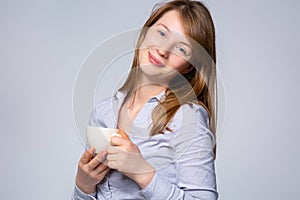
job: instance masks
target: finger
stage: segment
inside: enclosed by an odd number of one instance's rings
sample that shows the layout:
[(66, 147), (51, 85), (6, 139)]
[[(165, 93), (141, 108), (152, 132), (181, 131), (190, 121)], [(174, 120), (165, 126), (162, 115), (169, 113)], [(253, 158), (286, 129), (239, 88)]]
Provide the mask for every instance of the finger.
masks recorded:
[(90, 161), (89, 166), (92, 170), (93, 169), (95, 168), (105, 160), (107, 153), (106, 151), (101, 151), (103, 152), (98, 153), (96, 157), (95, 157)]
[(115, 161), (108, 161), (107, 164), (108, 167), (112, 169), (117, 169), (117, 162)]
[(118, 155), (120, 154), (108, 154), (107, 157), (107, 161), (116, 161), (118, 159)]
[(107, 161), (108, 163), (107, 159), (103, 161), (102, 164), (106, 166), (107, 166)]
[(102, 180), (103, 178), (108, 172), (110, 168), (106, 167), (104, 170), (99, 173), (98, 172), (97, 178), (98, 176), (98, 179)]
[(110, 143), (112, 144), (110, 145), (117, 146), (121, 146), (127, 143), (129, 142), (127, 141), (131, 141), (124, 138), (116, 136), (113, 136), (111, 139)]
[(101, 164), (97, 166), (94, 170), (96, 174), (100, 174), (108, 168), (108, 166)]
[(107, 153), (110, 154), (115, 154), (119, 153), (120, 149), (114, 146), (109, 146), (107, 149)]
[(93, 158), (94, 151), (95, 153), (95, 148), (93, 147), (91, 147), (85, 151), (82, 156), (79, 162), (82, 164), (87, 164), (90, 160), (92, 156)]
[(124, 129), (119, 128), (121, 129), (118, 129), (118, 133), (122, 136), (122, 138), (129, 140), (130, 140), (128, 136), (123, 130)]

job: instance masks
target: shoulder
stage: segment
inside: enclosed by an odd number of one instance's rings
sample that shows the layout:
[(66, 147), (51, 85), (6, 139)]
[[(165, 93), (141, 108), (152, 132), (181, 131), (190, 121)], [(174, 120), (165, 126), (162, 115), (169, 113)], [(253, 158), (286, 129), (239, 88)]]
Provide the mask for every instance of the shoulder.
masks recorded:
[(178, 116), (182, 121), (193, 122), (201, 123), (203, 125), (207, 127), (209, 127), (209, 116), (207, 111), (202, 105), (194, 103), (190, 103), (192, 104), (185, 104), (181, 106), (180, 107), (178, 110), (176, 114), (178, 119)]
[(190, 146), (195, 146), (207, 149), (213, 149), (214, 141), (214, 137), (210, 129), (209, 122), (209, 117), (208, 113), (204, 107), (198, 104), (185, 104), (180, 107), (177, 112), (172, 123), (174, 132), (174, 139), (172, 142), (172, 144), (176, 150), (178, 147), (180, 152), (184, 146), (184, 149)]
[(108, 127), (113, 125), (117, 119), (117, 113), (116, 109), (117, 107), (117, 103), (116, 105), (117, 99), (114, 97), (110, 97), (105, 99), (104, 99), (97, 103), (90, 115), (89, 121), (89, 125), (92, 126)]
[(187, 132), (193, 133), (197, 133), (195, 134), (201, 137), (205, 135), (210, 137), (213, 138), (213, 135), (210, 129), (210, 124), (209, 115), (206, 109), (201, 105), (194, 103), (192, 104), (185, 104), (180, 107), (174, 117), (174, 123), (171, 124), (175, 124), (174, 128), (176, 128), (173, 130), (177, 130), (177, 134), (179, 134), (183, 133), (188, 134)]
[(113, 108), (114, 103), (116, 100), (115, 96), (111, 96), (113, 97), (109, 97), (102, 100), (97, 103), (94, 108), (94, 112), (97, 114), (103, 113), (103, 112), (111, 110), (112, 106)]

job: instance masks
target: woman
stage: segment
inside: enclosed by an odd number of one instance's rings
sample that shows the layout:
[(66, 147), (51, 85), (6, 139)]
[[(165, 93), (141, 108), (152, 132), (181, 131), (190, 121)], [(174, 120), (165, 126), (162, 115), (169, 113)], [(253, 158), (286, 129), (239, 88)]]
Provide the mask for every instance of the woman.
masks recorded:
[(103, 127), (118, 128), (123, 137), (111, 137), (111, 147), (93, 157), (96, 148), (92, 147), (85, 151), (79, 162), (75, 188), (71, 199), (163, 199), (217, 199), (216, 183), (214, 166), (215, 105), (216, 82), (215, 71), (215, 34), (213, 22), (209, 12), (204, 5), (197, 1), (175, 0), (162, 5), (154, 10), (144, 26), (138, 40), (131, 71), (126, 81), (114, 97), (104, 100), (98, 104), (91, 115), (90, 125)]

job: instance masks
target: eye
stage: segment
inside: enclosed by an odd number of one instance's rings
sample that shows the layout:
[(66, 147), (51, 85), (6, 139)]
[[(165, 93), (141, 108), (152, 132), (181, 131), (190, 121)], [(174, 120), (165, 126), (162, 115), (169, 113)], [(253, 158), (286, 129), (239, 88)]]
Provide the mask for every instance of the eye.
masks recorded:
[(180, 46), (177, 46), (176, 48), (177, 50), (181, 55), (188, 56), (188, 53), (186, 49)]
[(164, 38), (166, 37), (166, 36), (165, 32), (164, 32), (160, 30), (158, 30), (159, 35)]

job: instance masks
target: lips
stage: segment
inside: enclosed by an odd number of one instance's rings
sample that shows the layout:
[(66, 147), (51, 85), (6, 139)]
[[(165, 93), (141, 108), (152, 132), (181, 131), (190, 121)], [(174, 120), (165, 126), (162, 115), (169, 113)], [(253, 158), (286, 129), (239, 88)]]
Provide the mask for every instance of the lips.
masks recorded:
[(148, 51), (148, 56), (151, 63), (158, 66), (163, 66), (163, 64), (154, 56), (149, 52)]

